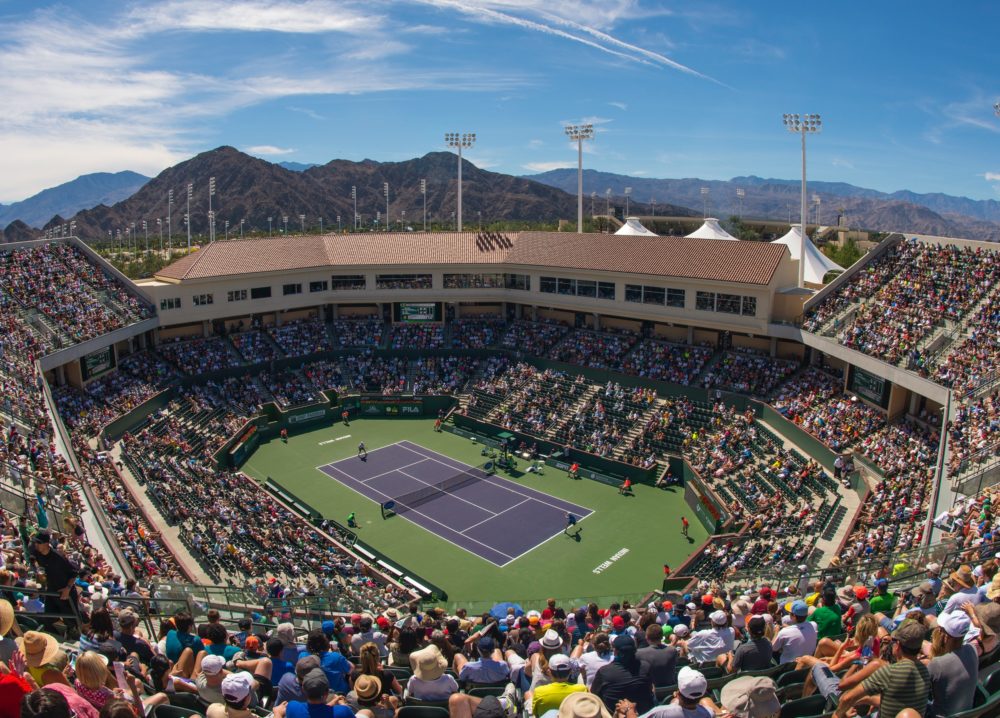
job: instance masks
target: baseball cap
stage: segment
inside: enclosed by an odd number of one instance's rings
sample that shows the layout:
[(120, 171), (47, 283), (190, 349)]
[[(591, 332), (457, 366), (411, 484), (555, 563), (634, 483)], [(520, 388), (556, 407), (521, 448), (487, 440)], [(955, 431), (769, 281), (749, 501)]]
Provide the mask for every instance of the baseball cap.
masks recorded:
[(681, 695), (691, 700), (697, 700), (702, 698), (706, 694), (708, 685), (707, 680), (704, 675), (700, 672), (685, 665), (678, 673), (677, 680), (678, 689)]
[(481, 652), (486, 653), (491, 653), (495, 648), (495, 642), (493, 638), (489, 636), (484, 636), (478, 640), (478, 648)]
[(748, 620), (748, 627), (751, 633), (758, 634), (764, 634), (766, 627), (766, 622), (764, 618), (760, 616), (754, 616)]
[(613, 628), (617, 630), (621, 630), (625, 628), (625, 621), (621, 616), (617, 615), (612, 618), (612, 624)]
[(569, 657), (564, 654), (555, 654), (549, 661), (549, 669), (554, 673), (568, 673), (571, 669), (572, 665)]
[(964, 611), (958, 610), (953, 610), (952, 612), (942, 614), (937, 617), (937, 625), (949, 635), (954, 638), (963, 638), (968, 632), (971, 626), (971, 619)]
[(138, 621), (138, 617), (136, 613), (130, 609), (126, 609), (121, 611), (118, 615), (119, 624), (124, 627), (135, 625)]
[(726, 625), (728, 619), (727, 614), (721, 610), (717, 610), (712, 612), (709, 617), (711, 622), (713, 625), (722, 626)]
[(324, 634), (330, 636), (334, 634), (336, 629), (334, 621), (330, 620), (324, 620), (321, 625), (321, 629)]
[(682, 623), (675, 625), (673, 630), (674, 634), (681, 638), (682, 638), (690, 634), (690, 628), (686, 625)]
[(941, 565), (936, 562), (932, 562), (927, 565), (926, 570), (936, 575), (940, 574), (941, 570)]
[(249, 673), (241, 672), (232, 673), (224, 678), (221, 684), (221, 692), (227, 702), (236, 703), (240, 703), (248, 697), (253, 689), (253, 680)]
[(790, 612), (797, 617), (804, 617), (808, 615), (808, 606), (803, 600), (799, 599), (792, 603)]
[(328, 678), (321, 668), (316, 668), (309, 671), (303, 678), (301, 683), (303, 692), (308, 699), (320, 699), (326, 696), (329, 692), (330, 688)]
[(41, 531), (37, 533), (32, 537), (32, 543), (50, 543), (50, 534), (47, 532)]
[(632, 637), (627, 634), (621, 634), (615, 638), (612, 644), (616, 652), (620, 653), (629, 651), (633, 652), (637, 650), (636, 644)]
[(671, 611), (673, 608), (673, 603), (670, 601), (663, 601), (661, 605), (663, 611)]
[(701, 600), (703, 605), (708, 606), (712, 606), (714, 599), (711, 593), (703, 595)]
[(892, 637), (896, 639), (902, 647), (911, 652), (919, 651), (922, 647), (925, 634), (925, 629), (920, 623), (912, 619), (906, 619), (892, 632)]
[(875, 581), (875, 587), (880, 590), (887, 588), (889, 583), (886, 578), (881, 578)]
[(854, 590), (855, 598), (858, 600), (863, 600), (867, 599), (868, 595), (868, 589), (863, 586), (855, 586)]
[(251, 635), (247, 637), (244, 644), (245, 650), (255, 652), (260, 650), (260, 639), (256, 636)]
[(221, 656), (209, 654), (205, 656), (202, 660), (201, 666), (202, 672), (208, 675), (216, 675), (222, 670), (225, 664), (225, 659)]

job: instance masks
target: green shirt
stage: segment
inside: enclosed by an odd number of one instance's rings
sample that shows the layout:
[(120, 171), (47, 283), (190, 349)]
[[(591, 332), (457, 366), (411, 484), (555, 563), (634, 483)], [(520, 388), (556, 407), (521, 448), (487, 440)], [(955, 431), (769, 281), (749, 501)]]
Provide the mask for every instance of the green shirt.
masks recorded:
[(904, 709), (911, 708), (923, 715), (926, 711), (929, 697), (930, 679), (927, 667), (918, 661), (903, 659), (881, 668), (862, 682), (865, 692), (870, 695), (880, 694), (881, 698), (879, 714), (885, 716), (895, 716)]
[(817, 624), (817, 635), (818, 639), (835, 637), (843, 632), (840, 606), (829, 607), (825, 606), (820, 606), (814, 610), (809, 619)]
[(882, 594), (878, 592), (869, 598), (869, 603), (872, 613), (882, 612), (891, 618), (895, 601), (895, 596), (889, 593)]

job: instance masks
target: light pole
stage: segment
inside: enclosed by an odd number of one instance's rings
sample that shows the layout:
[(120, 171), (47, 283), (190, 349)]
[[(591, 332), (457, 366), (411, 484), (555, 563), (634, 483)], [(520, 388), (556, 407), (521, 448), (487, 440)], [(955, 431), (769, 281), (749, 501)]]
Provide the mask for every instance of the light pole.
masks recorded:
[(817, 228), (820, 226), (821, 212), (821, 199), (818, 194), (814, 194), (813, 198), (813, 202), (815, 206), (816, 217), (815, 221)]
[(789, 132), (801, 135), (802, 177), (800, 203), (800, 252), (798, 286), (802, 287), (804, 283), (804, 275), (807, 209), (806, 158), (806, 134), (817, 133), (821, 130), (821, 118), (819, 114), (803, 114), (794, 113), (783, 115), (783, 121), (786, 128)]
[(592, 139), (594, 135), (593, 125), (589, 123), (577, 125), (569, 125), (565, 127), (565, 133), (569, 138), (577, 143), (578, 155), (578, 224), (578, 233), (582, 233), (583, 229), (583, 189), (582, 166), (582, 142), (586, 139)]
[(592, 223), (593, 223), (595, 216), (595, 210), (594, 210), (596, 195), (596, 191), (591, 191), (591, 200), (590, 207), (591, 211)]
[(605, 193), (606, 201), (606, 233), (610, 233), (610, 205), (611, 189), (607, 188)]
[(228, 220), (225, 220), (225, 238), (227, 242), (228, 240), (228, 232), (230, 224), (230, 220), (226, 219)]
[(652, 216), (655, 217), (656, 215), (656, 201), (654, 196), (652, 199), (651, 197)]
[(423, 203), (423, 230), (426, 234), (427, 230), (427, 217), (426, 212), (427, 192), (426, 179), (420, 179), (420, 190), (422, 195)]
[(163, 243), (162, 222), (162, 218), (157, 218), (157, 222), (159, 237), (159, 246), (161, 255), (163, 251)]
[(269, 233), (269, 238), (273, 238), (272, 225), (273, 216), (268, 216), (267, 221), (268, 219)]
[(288, 216), (286, 215), (282, 215), (282, 219), (283, 223), (284, 231), (285, 236), (287, 236), (288, 230)]
[(305, 234), (304, 222), (305, 220), (305, 214), (300, 214), (299, 217), (300, 221), (300, 225), (302, 233)]
[(215, 177), (210, 177), (209, 182), (209, 205), (208, 209), (209, 219), (209, 241), (214, 243), (215, 235), (215, 219), (212, 207), (212, 197), (215, 195), (216, 181)]
[(185, 223), (187, 230), (187, 237), (188, 251), (191, 251), (191, 238), (190, 215), (190, 207), (193, 191), (193, 183), (188, 183), (187, 188), (187, 211), (185, 215)]
[(323, 232), (323, 218), (321, 217), (319, 217), (319, 221), (320, 233), (322, 236)]
[(342, 228), (341, 227), (341, 215), (337, 214), (336, 217), (337, 222), (338, 226), (338, 233), (340, 233)]
[(354, 231), (356, 232), (358, 229), (357, 197), (356, 186), (351, 186), (351, 196), (353, 201), (354, 209)]
[(148, 256), (149, 250), (149, 244), (148, 231), (147, 220), (142, 220), (142, 226), (144, 231), (145, 239), (145, 251)]
[(384, 181), (383, 186), (383, 190), (386, 202), (386, 229), (391, 230), (390, 214), (389, 209), (389, 183)]
[(701, 187), (700, 191), (703, 201), (703, 217), (706, 218), (708, 217), (708, 205), (709, 187)]
[(461, 232), (463, 228), (462, 215), (462, 148), (472, 148), (476, 140), (476, 133), (445, 133), (445, 140), (446, 146), (456, 148), (458, 155), (458, 175), (457, 198), (457, 231)]
[(240, 238), (243, 239), (244, 233), (244, 223), (245, 219), (241, 218), (240, 223)]
[(167, 216), (168, 240), (167, 245), (169, 250), (172, 244), (172, 227), (171, 223), (172, 211), (172, 207), (174, 196), (173, 190), (171, 188), (168, 192), (168, 212)]
[(625, 219), (627, 220), (629, 216), (629, 203), (630, 195), (632, 191), (632, 187), (624, 187), (625, 201), (626, 199)]
[(743, 202), (745, 195), (745, 190), (742, 188), (736, 188), (736, 194), (738, 199), (739, 207), (739, 218), (742, 222), (743, 212)]
[(401, 231), (406, 231), (405, 220), (405, 210), (401, 210), (401, 214), (400, 225)]

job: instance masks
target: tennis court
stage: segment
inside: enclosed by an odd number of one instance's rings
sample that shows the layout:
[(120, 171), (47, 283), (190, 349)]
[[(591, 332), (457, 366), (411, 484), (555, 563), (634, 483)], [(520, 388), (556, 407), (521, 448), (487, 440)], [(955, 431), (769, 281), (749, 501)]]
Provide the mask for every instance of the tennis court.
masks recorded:
[(590, 515), (591, 510), (518, 484), (405, 440), (369, 451), (366, 459), (352, 457), (317, 467), (324, 474), (378, 504), (391, 500), (396, 500), (398, 516), (497, 566), (505, 566), (562, 532), (566, 526), (566, 513), (572, 513), (581, 520)]

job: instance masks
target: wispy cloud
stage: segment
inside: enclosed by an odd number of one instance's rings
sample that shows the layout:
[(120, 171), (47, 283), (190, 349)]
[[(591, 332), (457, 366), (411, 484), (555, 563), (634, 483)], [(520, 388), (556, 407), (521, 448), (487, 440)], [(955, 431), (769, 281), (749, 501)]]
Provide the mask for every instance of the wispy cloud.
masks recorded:
[(564, 161), (552, 161), (550, 162), (533, 162), (522, 165), (524, 169), (534, 172), (545, 172), (558, 169), (571, 167), (571, 164)]
[(850, 161), (844, 158), (840, 157), (834, 157), (831, 161), (832, 166), (837, 167), (849, 169), (854, 169), (855, 165)]
[(158, 32), (177, 30), (208, 32), (230, 31), (317, 34), (332, 32), (369, 33), (381, 26), (384, 19), (380, 14), (362, 12), (348, 4), (326, 0), (305, 0), (301, 2), (283, 2), (279, 0), (240, 0), (222, 3), (205, 3), (200, 0), (172, 0), (164, 3), (136, 5), (129, 13), (129, 28), (135, 33)]
[(618, 101), (613, 101), (606, 103), (609, 105), (617, 108), (623, 111), (627, 111), (628, 107), (626, 103)]
[(318, 121), (322, 121), (326, 119), (326, 117), (311, 109), (295, 106), (291, 106), (287, 108), (290, 111), (305, 115), (310, 118)]
[(1000, 172), (986, 172), (984, 176), (986, 181), (993, 182), (1000, 182)]
[(271, 145), (255, 145), (244, 148), (248, 154), (260, 156), (279, 156), (291, 154), (297, 151), (293, 148), (284, 148)]

